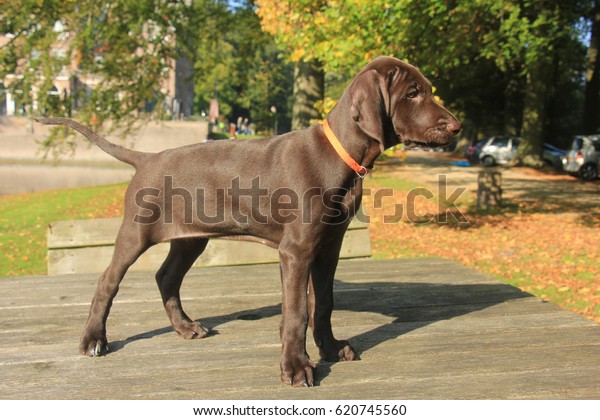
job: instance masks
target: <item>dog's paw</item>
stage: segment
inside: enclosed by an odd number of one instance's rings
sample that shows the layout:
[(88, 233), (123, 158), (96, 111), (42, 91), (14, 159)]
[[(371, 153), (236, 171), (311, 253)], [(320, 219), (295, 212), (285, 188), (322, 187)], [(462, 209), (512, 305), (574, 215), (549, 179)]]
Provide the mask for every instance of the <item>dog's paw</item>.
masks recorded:
[(83, 337), (80, 343), (80, 354), (92, 357), (96, 357), (104, 355), (108, 353), (108, 343), (106, 338), (92, 339), (94, 338)]
[(306, 354), (304, 357), (282, 357), (281, 366), (281, 379), (284, 384), (291, 385), (295, 387), (312, 387), (314, 384), (314, 371), (316, 367), (316, 363), (312, 362)]
[(322, 345), (319, 349), (321, 358), (325, 361), (332, 362), (345, 361), (349, 361), (358, 360), (358, 355), (354, 348), (350, 345), (348, 341), (344, 340), (339, 341), (335, 340), (328, 345)]
[(183, 322), (178, 325), (174, 326), (175, 329), (178, 334), (185, 339), (192, 339), (203, 338), (210, 334), (210, 330), (198, 322)]
[(338, 360), (341, 361), (351, 361), (358, 360), (358, 355), (357, 353), (351, 345), (346, 341), (343, 341), (339, 343), (342, 343), (343, 347), (339, 350), (338, 355)]

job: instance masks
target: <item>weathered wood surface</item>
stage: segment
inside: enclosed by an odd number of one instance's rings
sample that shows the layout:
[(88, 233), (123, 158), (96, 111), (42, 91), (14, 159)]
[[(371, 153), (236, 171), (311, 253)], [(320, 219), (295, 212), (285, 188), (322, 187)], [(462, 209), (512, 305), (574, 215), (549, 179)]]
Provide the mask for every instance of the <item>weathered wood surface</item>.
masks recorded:
[[(48, 275), (91, 273), (102, 273), (110, 262), (114, 249), (114, 244), (121, 222), (120, 218), (99, 219), (64, 221), (53, 222), (48, 228), (47, 238), (48, 250)], [(278, 261), (278, 251), (258, 243), (220, 239), (212, 239), (203, 253), (194, 264), (195, 267), (274, 263)], [(341, 259), (370, 257), (372, 252), (367, 224), (354, 219), (350, 225), (346, 233), (340, 255)], [(165, 259), (169, 250), (169, 243), (163, 243), (155, 246), (142, 255), (129, 271), (140, 271), (157, 270)]]
[[(339, 338), (349, 338), (362, 357), (359, 362), (319, 363), (317, 370), (318, 386), (311, 389), (293, 389), (279, 382), (279, 356), (280, 287), (278, 266), (270, 265), (192, 269), (181, 291), (189, 314), (219, 332), (202, 340), (184, 341), (171, 330), (151, 274), (142, 272), (128, 273), (113, 307), (108, 326), (111, 354), (93, 359), (78, 355), (78, 341), (96, 281), (96, 275), (37, 277), (3, 279), (0, 300), (0, 398), (5, 399), (442, 399), (559, 399), (600, 399), (600, 325), (450, 261), (439, 259), (383, 260), (350, 260), (340, 262), (335, 285), (336, 309), (333, 316), (334, 330)], [(313, 343), (309, 340), (308, 353), (319, 359)]]

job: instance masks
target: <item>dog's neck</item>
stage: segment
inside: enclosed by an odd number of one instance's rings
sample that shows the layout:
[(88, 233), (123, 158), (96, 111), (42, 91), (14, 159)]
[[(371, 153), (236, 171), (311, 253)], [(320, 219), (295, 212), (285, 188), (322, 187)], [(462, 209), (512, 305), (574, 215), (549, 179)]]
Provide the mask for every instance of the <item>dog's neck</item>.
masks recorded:
[(350, 155), (343, 146), (329, 125), (329, 124), (326, 118), (322, 125), (325, 135), (328, 140), (335, 150), (339, 156), (350, 168), (356, 172), (359, 177), (363, 177), (369, 173), (370, 169), (363, 166), (356, 162)]
[[(342, 146), (357, 163), (365, 168), (372, 169), (375, 161), (382, 152), (382, 148), (381, 143), (365, 134), (360, 128), (357, 122), (352, 119), (349, 115), (343, 115), (337, 110), (341, 107), (335, 106), (327, 116), (330, 127), (337, 137)], [(340, 101), (346, 100), (343, 96)]]

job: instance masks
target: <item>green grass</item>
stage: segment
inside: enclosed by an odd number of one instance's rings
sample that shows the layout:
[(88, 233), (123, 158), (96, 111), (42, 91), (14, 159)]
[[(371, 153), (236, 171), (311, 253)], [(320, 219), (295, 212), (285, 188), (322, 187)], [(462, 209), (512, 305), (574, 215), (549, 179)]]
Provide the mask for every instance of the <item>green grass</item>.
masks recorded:
[(47, 253), (46, 238), (47, 226), (53, 221), (114, 216), (120, 212), (120, 203), (126, 187), (124, 184), (60, 190), (0, 197), (0, 249), (2, 257), (0, 261), (0, 277), (42, 274), (47, 273), (47, 266), (46, 257)]
[(390, 188), (401, 191), (408, 191), (419, 188), (423, 188), (423, 186), (405, 179), (392, 176), (382, 173), (372, 172), (372, 179), (368, 179), (366, 183), (367, 189), (371, 184), (375, 184), (377, 187), (384, 188)]
[(409, 248), (403, 247), (399, 241), (393, 241), (381, 239), (376, 239), (371, 243), (376, 250), (373, 254), (372, 258), (376, 260), (380, 260), (400, 258), (414, 258), (427, 257), (428, 255), (423, 252)]
[[(429, 188), (425, 186), (406, 179), (400, 178), (396, 176), (383, 173), (374, 172), (371, 179), (367, 180), (366, 185), (367, 188), (375, 186), (381, 188), (389, 188), (398, 191), (402, 191), (409, 192), (415, 190), (429, 190)], [(475, 206), (476, 197), (470, 191), (463, 191), (458, 194), (457, 201), (454, 203), (449, 203), (445, 200), (441, 203), (448, 208), (450, 204), (460, 205), (466, 210)], [(454, 186), (446, 186), (446, 192), (447, 196), (444, 198), (449, 199), (455, 193), (456, 189)], [(442, 194), (437, 189), (437, 187), (431, 191), (433, 194), (433, 202), (438, 203), (441, 198), (438, 193)]]

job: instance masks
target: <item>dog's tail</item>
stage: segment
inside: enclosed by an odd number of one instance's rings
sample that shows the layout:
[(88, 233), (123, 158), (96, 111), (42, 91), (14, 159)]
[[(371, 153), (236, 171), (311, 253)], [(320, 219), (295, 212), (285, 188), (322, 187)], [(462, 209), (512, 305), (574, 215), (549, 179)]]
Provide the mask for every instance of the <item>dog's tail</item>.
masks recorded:
[(137, 167), (137, 165), (146, 154), (146, 153), (131, 150), (110, 142), (87, 127), (73, 120), (65, 118), (55, 117), (53, 118), (40, 118), (35, 120), (38, 122), (47, 125), (61, 125), (69, 127), (77, 131), (86, 137), (104, 151), (119, 160), (134, 166)]

